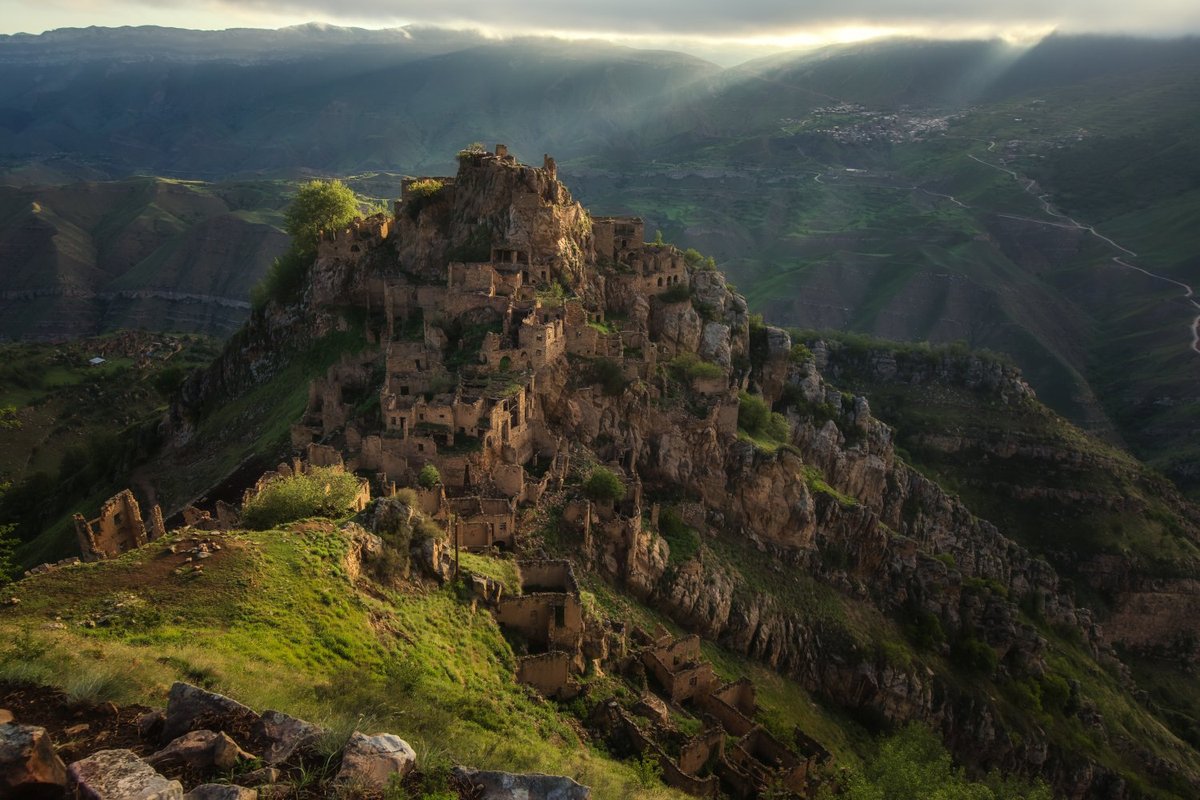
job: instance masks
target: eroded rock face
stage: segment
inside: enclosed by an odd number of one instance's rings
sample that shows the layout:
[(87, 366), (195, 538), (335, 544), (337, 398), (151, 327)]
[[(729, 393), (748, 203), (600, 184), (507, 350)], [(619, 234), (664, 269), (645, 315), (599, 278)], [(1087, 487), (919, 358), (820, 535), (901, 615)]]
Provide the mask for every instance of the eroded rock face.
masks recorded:
[(0, 796), (25, 797), (51, 796), (66, 784), (66, 768), (57, 754), (45, 728), (7, 723), (0, 725)]
[(130, 750), (118, 749), (99, 751), (85, 759), (72, 763), (68, 769), (68, 780), (79, 800), (183, 800), (182, 785), (177, 781), (166, 779)]
[(517, 774), (489, 771), (478, 771), (457, 767), (454, 774), (477, 788), (479, 800), (590, 800), (591, 790), (567, 777), (538, 774)]
[(416, 763), (416, 754), (408, 743), (393, 734), (379, 734), (368, 736), (355, 731), (343, 751), (342, 764), (336, 780), (350, 785), (376, 789), (384, 789), (394, 775), (402, 777), (414, 768)]

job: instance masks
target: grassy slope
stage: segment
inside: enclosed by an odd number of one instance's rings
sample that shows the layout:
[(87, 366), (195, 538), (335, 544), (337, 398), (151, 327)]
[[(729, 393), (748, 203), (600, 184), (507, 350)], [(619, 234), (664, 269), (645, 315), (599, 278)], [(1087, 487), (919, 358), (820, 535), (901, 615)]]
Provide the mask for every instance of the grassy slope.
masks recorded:
[[(352, 729), (392, 731), (410, 740), (425, 763), (458, 762), (477, 767), (567, 774), (594, 787), (597, 798), (677, 797), (665, 788), (642, 789), (632, 769), (580, 744), (579, 735), (555, 707), (514, 682), (515, 657), (490, 614), (459, 599), (452, 588), (396, 590), (355, 584), (346, 571), (347, 540), (330, 521), (314, 521), (292, 525), (289, 530), (221, 535), (222, 550), (206, 561), (202, 573), (176, 571), (184, 556), (164, 553), (167, 540), (108, 562), (78, 566), (25, 580), (14, 588), (23, 603), (0, 611), (0, 640), (14, 643), (0, 651), (0, 670), (6, 676), (55, 683), (78, 695), (161, 705), (172, 680), (199, 682), (260, 709), (271, 707), (323, 723), (344, 736)], [(106, 620), (84, 628), (86, 620)]]
[(307, 350), (292, 355), (282, 369), (265, 382), (209, 411), (198, 423), (194, 439), (205, 445), (164, 450), (123, 480), (91, 487), (89, 494), (77, 497), (66, 512), (46, 523), (40, 535), (19, 550), (18, 557), (27, 566), (63, 558), (75, 552), (71, 513), (91, 514), (109, 495), (129, 486), (153, 485), (156, 498), (168, 516), (224, 479), (246, 460), (260, 460), (267, 466), (287, 455), (290, 426), (301, 417), (307, 401), (309, 380), (323, 373), (343, 352), (363, 346), (360, 334), (336, 333), (312, 344)]

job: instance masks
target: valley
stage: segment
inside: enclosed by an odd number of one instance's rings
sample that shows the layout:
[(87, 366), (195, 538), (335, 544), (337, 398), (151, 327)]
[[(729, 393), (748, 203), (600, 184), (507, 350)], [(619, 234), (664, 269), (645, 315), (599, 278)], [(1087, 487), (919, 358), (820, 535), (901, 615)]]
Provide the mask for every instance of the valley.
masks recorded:
[(1200, 143), (1200, 40), (1050, 35), (1035, 43), (885, 39), (788, 51), (725, 67), (685, 53), (541, 36), (506, 38), (417, 26), (374, 31), (314, 25), (269, 31), (96, 28), (0, 37), (0, 220), (0, 736), (43, 727), (48, 798), (83, 792), (111, 742), (129, 769), (176, 800), (495, 800), (550, 799), (912, 800), (916, 798), (1182, 800), (1200, 792), (1200, 581)]

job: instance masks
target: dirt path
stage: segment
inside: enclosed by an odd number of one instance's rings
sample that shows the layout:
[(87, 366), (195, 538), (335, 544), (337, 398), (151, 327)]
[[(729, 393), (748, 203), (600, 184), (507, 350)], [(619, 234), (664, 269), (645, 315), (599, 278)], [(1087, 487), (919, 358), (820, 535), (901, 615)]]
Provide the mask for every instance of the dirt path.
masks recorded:
[[(1022, 177), (1014, 171), (980, 158), (968, 153), (968, 158), (1009, 175), (1021, 185), (1022, 189), (1040, 202), (1045, 213), (1061, 221), (1055, 222), (1008, 214), (997, 214), (1001, 217), (1066, 229), (1084, 231), (1122, 253), (1112, 258), (1112, 262), (1121, 267), (1139, 272), (1153, 279), (1168, 283), (1183, 290), (1183, 297), (1196, 311), (1200, 312), (1200, 302), (1196, 298), (1193, 287), (1175, 279), (1155, 273), (1126, 261), (1124, 257), (1137, 258), (1137, 253), (1098, 232), (1093, 226), (1083, 224), (1072, 218), (1055, 210), (1047, 193), (1038, 193), (1036, 181)], [(1190, 348), (1193, 352), (1200, 353), (1200, 313), (1196, 314), (1188, 326), (1191, 339)], [(988, 152), (992, 152), (996, 142), (989, 142)]]

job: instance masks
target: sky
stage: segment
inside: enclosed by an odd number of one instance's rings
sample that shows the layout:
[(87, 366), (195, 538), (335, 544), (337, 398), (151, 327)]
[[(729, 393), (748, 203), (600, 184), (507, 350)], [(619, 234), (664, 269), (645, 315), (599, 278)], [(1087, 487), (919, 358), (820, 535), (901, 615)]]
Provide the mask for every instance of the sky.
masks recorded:
[(1129, 33), (1161, 36), (1200, 32), (1200, 1), (1184, 0), (1013, 0), (986, 3), (975, 0), (635, 0), (436, 0), (288, 0), (0, 0), (0, 33), (37, 32), (63, 27), (153, 25), (206, 29), (237, 27), (275, 28), (310, 22), (377, 28), (417, 23), (479, 29), (492, 34), (550, 34), (571, 37), (599, 37), (629, 44), (687, 50), (770, 50), (898, 35), (964, 38), (995, 36), (1028, 42), (1054, 30), (1073, 33)]

